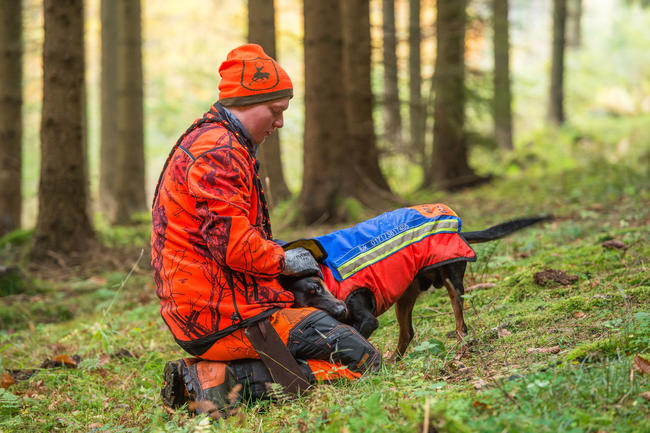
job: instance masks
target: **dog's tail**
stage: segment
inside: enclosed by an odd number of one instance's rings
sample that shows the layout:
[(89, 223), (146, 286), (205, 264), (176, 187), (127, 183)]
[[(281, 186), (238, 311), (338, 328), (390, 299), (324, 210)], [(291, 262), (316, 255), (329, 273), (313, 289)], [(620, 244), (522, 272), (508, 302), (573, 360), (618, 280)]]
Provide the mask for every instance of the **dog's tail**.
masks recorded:
[(525, 218), (521, 218), (499, 224), (484, 230), (468, 232), (461, 232), (460, 235), (469, 243), (481, 243), (499, 239), (524, 228), (530, 226), (539, 222), (551, 220), (554, 218), (551, 214), (546, 216), (533, 217)]

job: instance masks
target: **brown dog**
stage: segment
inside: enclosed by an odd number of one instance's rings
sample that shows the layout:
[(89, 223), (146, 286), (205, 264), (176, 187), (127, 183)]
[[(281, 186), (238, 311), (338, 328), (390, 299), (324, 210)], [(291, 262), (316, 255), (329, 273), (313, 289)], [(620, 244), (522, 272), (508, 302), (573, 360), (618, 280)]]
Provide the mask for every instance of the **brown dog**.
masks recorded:
[[(468, 333), (463, 313), (464, 277), (467, 261), (462, 260), (441, 263), (420, 269), (414, 276), (411, 282), (399, 296), (394, 305), (399, 326), (399, 335), (396, 356), (401, 358), (415, 334), (412, 324), (412, 313), (415, 302), (419, 295), (433, 285), (436, 288), (446, 287), (451, 302), (456, 324), (455, 331), (460, 344)], [(360, 287), (353, 291), (344, 299), (336, 299), (328, 289), (322, 279), (314, 277), (296, 278), (284, 278), (280, 280), (285, 289), (292, 291), (296, 299), (294, 306), (309, 306), (323, 309), (339, 320), (349, 324), (359, 331), (367, 339), (378, 326), (377, 314), (376, 288)], [(470, 244), (486, 242), (498, 239), (531, 225), (552, 218), (548, 216), (542, 217), (522, 218), (494, 226), (486, 230), (460, 233), (461, 237)], [(345, 309), (340, 305), (344, 300)]]

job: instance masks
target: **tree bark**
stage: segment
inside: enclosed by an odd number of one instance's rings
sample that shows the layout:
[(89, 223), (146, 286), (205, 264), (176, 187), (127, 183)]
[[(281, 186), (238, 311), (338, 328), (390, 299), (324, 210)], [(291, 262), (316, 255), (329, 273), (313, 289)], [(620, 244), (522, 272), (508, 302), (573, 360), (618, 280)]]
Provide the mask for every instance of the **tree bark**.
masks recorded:
[(508, 0), (493, 0), (494, 38), (494, 90), (493, 111), (495, 138), (498, 145), (504, 149), (513, 149), (511, 103), (511, 94), (509, 64), (509, 43)]
[(410, 122), (409, 126), (410, 130), (411, 148), (417, 153), (417, 160), (425, 172), (429, 161), (426, 156), (425, 143), (426, 114), (422, 98), (421, 54), (420, 0), (409, 0), (409, 84), (410, 102), (409, 106)]
[(345, 177), (350, 183), (349, 190), (354, 191), (358, 186), (359, 179), (363, 182), (372, 182), (377, 187), (390, 193), (390, 187), (380, 168), (372, 111), (374, 105), (371, 87), (371, 50), (369, 4), (368, 0), (342, 0), (342, 9), (343, 37), (344, 44), (343, 53), (343, 79), (345, 94), (345, 108), (346, 124), (349, 125), (348, 138), (345, 144), (348, 150), (347, 157), (353, 160), (357, 172)]
[(299, 199), (300, 217), (304, 223), (324, 222), (337, 219), (337, 203), (342, 183), (342, 175), (351, 168), (344, 159), (344, 166), (337, 166), (341, 161), (341, 149), (347, 138), (346, 118), (343, 114), (344, 100), (344, 90), (341, 84), (343, 55), (343, 44), (339, 0), (324, 1), (314, 0), (304, 0), (304, 47), (305, 69), (305, 117), (302, 191)]
[[(286, 183), (283, 171), (279, 134), (276, 132), (267, 138), (259, 148), (258, 155), (260, 162), (260, 176), (264, 183), (265, 189), (271, 205), (289, 198), (291, 194)], [(274, 0), (248, 0), (248, 42), (260, 44), (267, 54), (277, 60), (276, 47)]]
[(114, 0), (101, 0), (101, 126), (99, 200), (100, 208), (103, 214), (110, 219), (114, 218), (117, 209), (117, 184), (116, 180), (119, 176), (117, 159), (118, 149), (118, 124), (117, 120), (118, 112), (117, 104), (118, 94), (117, 80), (119, 59), (118, 54), (118, 3)]
[(385, 137), (395, 148), (400, 149), (402, 146), (402, 135), (401, 130), (402, 126), (400, 108), (398, 81), (397, 48), (394, 0), (382, 0), (383, 32), (383, 52), (384, 74), (384, 125)]
[(552, 57), (549, 104), (548, 115), (550, 122), (556, 125), (560, 125), (565, 122), (565, 117), (563, 104), (564, 94), (563, 84), (564, 76), (564, 57), (566, 42), (565, 38), (566, 24), (566, 0), (553, 0), (553, 30)]
[[(359, 161), (359, 157), (368, 157), (373, 148), (359, 148), (355, 140), (361, 140), (357, 131), (351, 132), (352, 127), (361, 128), (372, 136), (372, 126), (365, 113), (353, 115), (361, 124), (349, 125), (347, 113), (353, 108), (362, 112), (370, 107), (371, 95), (362, 89), (355, 89), (355, 93), (347, 94), (352, 86), (345, 83), (349, 76), (364, 82), (367, 78), (363, 68), (369, 68), (369, 55), (357, 51), (356, 65), (343, 59), (352, 59), (352, 43), (344, 50), (342, 5), (360, 11), (365, 6), (355, 0), (342, 0), (330, 1), (306, 0), (304, 5), (305, 39), (305, 127), (303, 185), (299, 200), (299, 217), (302, 223), (344, 222), (350, 219), (343, 204), (347, 198), (360, 200), (364, 205), (378, 209), (398, 199), (387, 190), (376, 185), (364, 170), (369, 169)], [(348, 29), (350, 35), (358, 33)], [(349, 97), (351, 106), (345, 101)], [(368, 49), (359, 47), (361, 51)]]
[(466, 22), (465, 0), (437, 0), (437, 51), (434, 82), (435, 91), (434, 114), (434, 143), (432, 155), (432, 181), (437, 188), (452, 189), (475, 184), (479, 179), (468, 165), (468, 152), (464, 127), (465, 114), (464, 59), (465, 22)]
[(0, 236), (19, 228), (21, 224), (22, 202), (21, 178), (22, 174), (22, 74), (22, 6), (20, 1), (10, 0), (0, 0)]
[(44, 0), (43, 86), (43, 99), (41, 129), (41, 171), (39, 187), (39, 207), (31, 254), (33, 260), (40, 261), (70, 256), (76, 253), (87, 252), (94, 238), (91, 222), (87, 214), (87, 181), (85, 170), (83, 133), (84, 68), (84, 23), (83, 0)]
[(118, 92), (118, 130), (119, 136), (118, 153), (117, 189), (118, 193), (117, 207), (113, 223), (118, 224), (127, 224), (131, 222), (131, 218), (134, 213), (148, 209), (145, 190), (145, 168), (143, 118), (143, 86), (141, 40), (141, 5), (140, 0), (118, 0), (118, 11), (119, 21), (122, 25), (119, 33)]
[(582, 0), (571, 0), (568, 6), (567, 41), (567, 46), (573, 48), (580, 48), (582, 44), (582, 15), (583, 9)]

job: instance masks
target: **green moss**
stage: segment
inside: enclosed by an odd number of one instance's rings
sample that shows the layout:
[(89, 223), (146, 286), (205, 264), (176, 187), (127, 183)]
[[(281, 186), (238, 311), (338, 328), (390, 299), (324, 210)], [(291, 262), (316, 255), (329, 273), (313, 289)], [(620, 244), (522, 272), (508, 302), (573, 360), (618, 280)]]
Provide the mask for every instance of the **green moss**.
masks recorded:
[(17, 267), (4, 268), (0, 266), (0, 297), (27, 292), (30, 288), (30, 284), (29, 282)]
[(617, 335), (617, 336), (582, 344), (574, 348), (566, 356), (567, 361), (580, 361), (588, 359), (595, 360), (616, 355), (620, 351), (626, 347), (625, 338), (621, 335)]
[(33, 229), (18, 229), (6, 234), (0, 238), (0, 248), (8, 245), (23, 245), (29, 242), (33, 233)]
[(592, 303), (589, 299), (582, 296), (573, 296), (567, 299), (563, 299), (558, 301), (552, 305), (551, 310), (552, 311), (567, 313), (572, 313), (578, 311), (587, 311), (591, 310)]

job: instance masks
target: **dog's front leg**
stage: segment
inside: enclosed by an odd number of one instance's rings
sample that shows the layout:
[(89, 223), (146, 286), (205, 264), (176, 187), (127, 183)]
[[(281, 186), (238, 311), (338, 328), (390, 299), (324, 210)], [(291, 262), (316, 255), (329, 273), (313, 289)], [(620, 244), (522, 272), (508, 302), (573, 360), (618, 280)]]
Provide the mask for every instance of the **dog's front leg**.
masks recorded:
[(399, 326), (399, 335), (396, 353), (394, 356), (394, 360), (399, 360), (404, 354), (407, 348), (414, 336), (414, 330), (412, 324), (412, 312), (415, 302), (421, 291), (419, 285), (417, 278), (410, 285), (396, 303), (395, 308), (397, 319)]
[(349, 314), (348, 318), (345, 322), (349, 324), (359, 332), (364, 338), (368, 339), (373, 332), (378, 328), (379, 323), (374, 314), (376, 302), (372, 293), (369, 289), (362, 287), (352, 292), (345, 301)]

